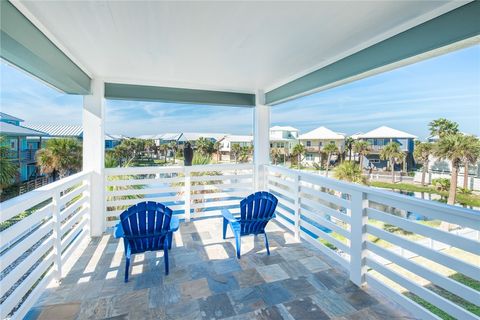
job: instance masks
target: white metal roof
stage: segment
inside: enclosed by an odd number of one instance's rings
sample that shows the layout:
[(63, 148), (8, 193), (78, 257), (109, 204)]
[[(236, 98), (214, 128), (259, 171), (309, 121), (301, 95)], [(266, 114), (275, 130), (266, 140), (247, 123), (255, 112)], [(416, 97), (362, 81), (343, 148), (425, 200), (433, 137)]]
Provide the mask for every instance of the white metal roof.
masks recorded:
[(222, 2), (206, 1), (193, 2), (175, 1), (23, 1), (11, 1), (18, 8), (60, 48), (88, 73), (112, 82), (244, 92), (272, 89), (291, 80), (336, 61), (462, 5), (465, 1), (266, 1), (226, 1)]
[(21, 136), (47, 136), (48, 134), (44, 132), (42, 132), (21, 126), (19, 126), (4, 122), (0, 122), (0, 134), (4, 135)]
[(323, 126), (321, 126), (311, 131), (301, 135), (299, 137), (300, 140), (305, 140), (312, 139), (310, 140), (319, 139), (324, 139), (333, 140), (344, 139), (345, 137), (344, 135), (333, 131)]
[(360, 138), (417, 138), (417, 136), (398, 130), (386, 126), (382, 126), (363, 134), (357, 136)]
[(274, 126), (270, 128), (270, 131), (299, 131), (299, 130), (293, 127), (289, 126)]
[(253, 136), (247, 135), (228, 135), (225, 137), (225, 141), (226, 140), (233, 143), (238, 142), (246, 142), (248, 143), (253, 141)]
[(55, 137), (81, 137), (83, 132), (82, 126), (78, 125), (48, 124), (29, 124), (29, 123), (24, 125), (24, 126), (34, 130), (45, 132), (50, 136)]
[(202, 137), (208, 139), (212, 139), (218, 141), (225, 137), (228, 134), (222, 133), (183, 133), (183, 139), (184, 137), (186, 141), (193, 141), (197, 140)]
[(13, 116), (3, 112), (0, 112), (0, 119), (5, 120), (9, 120), (14, 121), (23, 122), (24, 120)]

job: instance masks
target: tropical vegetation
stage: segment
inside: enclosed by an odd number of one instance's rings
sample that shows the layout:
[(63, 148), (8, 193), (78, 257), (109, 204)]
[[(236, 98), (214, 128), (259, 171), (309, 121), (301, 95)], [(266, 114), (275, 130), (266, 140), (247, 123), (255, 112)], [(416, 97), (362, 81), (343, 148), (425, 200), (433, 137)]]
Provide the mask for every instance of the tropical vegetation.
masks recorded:
[(344, 161), (335, 168), (334, 173), (334, 177), (337, 179), (355, 183), (365, 183), (366, 179), (362, 176), (362, 171), (359, 165), (353, 161)]
[(45, 174), (51, 174), (54, 180), (65, 177), (73, 173), (80, 171), (82, 167), (82, 145), (77, 139), (67, 138), (56, 138), (47, 140), (45, 148), (38, 150), (36, 154), (36, 159), (42, 173)]
[(426, 178), (426, 174), (428, 173), (429, 159), (432, 154), (433, 150), (433, 144), (428, 142), (424, 142), (422, 143), (421, 142), (415, 144), (414, 153), (413, 152), (414, 159), (418, 162), (422, 164), (422, 175), (421, 182), (424, 187), (426, 184), (425, 180)]
[(306, 150), (304, 145), (299, 143), (295, 145), (292, 151), (292, 156), (297, 159), (296, 160), (298, 169), (301, 169), (301, 165), (302, 157), (304, 154)]
[(328, 143), (330, 144), (326, 144), (323, 148), (322, 151), (327, 154), (326, 171), (326, 177), (328, 177), (328, 175), (331, 159), (332, 155), (338, 154), (339, 153), (339, 149), (336, 145), (335, 143)]
[(368, 155), (371, 150), (371, 147), (369, 142), (361, 140), (358, 140), (354, 142), (353, 147), (354, 152), (359, 155), (359, 163), (361, 168), (363, 169), (363, 160), (366, 155)]
[(18, 173), (18, 166), (12, 161), (8, 158), (8, 154), (9, 148), (3, 145), (5, 138), (2, 136), (0, 136), (0, 194), (2, 193), (3, 189), (11, 185), (15, 179)]
[(392, 179), (392, 183), (396, 182), (395, 181), (395, 165), (398, 163), (403, 161), (405, 157), (405, 154), (401, 151), (400, 146), (397, 142), (391, 142), (386, 145), (380, 151), (380, 158), (384, 160), (388, 160), (389, 163), (391, 168)]

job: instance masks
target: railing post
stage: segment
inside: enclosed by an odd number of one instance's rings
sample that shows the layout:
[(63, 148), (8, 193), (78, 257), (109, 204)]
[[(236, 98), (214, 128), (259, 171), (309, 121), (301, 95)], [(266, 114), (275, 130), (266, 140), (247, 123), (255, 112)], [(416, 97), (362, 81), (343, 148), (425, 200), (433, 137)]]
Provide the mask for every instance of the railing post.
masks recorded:
[(358, 191), (351, 192), (351, 232), (350, 251), (351, 249), (350, 258), (350, 280), (358, 286), (363, 286), (365, 282), (366, 267), (365, 263), (366, 253), (366, 243), (367, 239), (366, 228), (368, 218), (366, 210), (368, 206), (368, 201), (364, 192)]
[(300, 199), (300, 175), (296, 174), (294, 178), (294, 185), (293, 183), (294, 191), (294, 227), (295, 225), (294, 235), (296, 240), (300, 240), (300, 217), (301, 211), (300, 213), (301, 208)]
[(58, 282), (61, 278), (62, 272), (62, 261), (61, 256), (62, 252), (61, 239), (61, 224), (60, 201), (60, 190), (56, 189), (55, 188), (52, 199), (53, 213), (52, 217), (53, 221), (53, 239), (54, 265), (55, 273), (54, 277)]
[(190, 169), (187, 167), (185, 167), (185, 172), (184, 193), (184, 203), (185, 217), (185, 221), (190, 221), (191, 217), (191, 180)]

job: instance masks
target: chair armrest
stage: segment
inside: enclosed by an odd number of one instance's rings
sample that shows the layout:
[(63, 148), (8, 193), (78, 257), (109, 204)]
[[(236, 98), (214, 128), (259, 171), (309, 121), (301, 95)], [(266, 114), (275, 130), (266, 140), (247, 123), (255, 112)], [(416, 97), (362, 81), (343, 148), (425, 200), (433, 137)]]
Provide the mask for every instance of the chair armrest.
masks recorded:
[(224, 218), (230, 222), (237, 222), (238, 220), (232, 215), (228, 209), (223, 209), (222, 211), (222, 215)]
[(174, 232), (178, 230), (179, 228), (179, 221), (178, 217), (172, 216), (170, 222), (170, 232)]
[(119, 238), (124, 237), (125, 234), (122, 226), (121, 223), (117, 223), (119, 224), (115, 225), (114, 232), (114, 236), (115, 238)]

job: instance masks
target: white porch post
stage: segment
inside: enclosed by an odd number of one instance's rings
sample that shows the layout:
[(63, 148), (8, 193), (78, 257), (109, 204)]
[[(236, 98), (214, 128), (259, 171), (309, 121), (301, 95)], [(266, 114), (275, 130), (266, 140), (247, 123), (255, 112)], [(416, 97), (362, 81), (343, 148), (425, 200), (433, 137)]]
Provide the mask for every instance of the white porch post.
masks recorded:
[(90, 190), (90, 236), (94, 237), (101, 236), (104, 231), (105, 192), (104, 181), (104, 148), (105, 150), (104, 133), (105, 103), (104, 94), (104, 82), (98, 79), (93, 79), (91, 85), (91, 95), (84, 96), (83, 113), (83, 170), (91, 172)]
[(258, 91), (256, 94), (256, 104), (254, 114), (254, 166), (255, 186), (254, 184), (255, 191), (264, 190), (264, 175), (265, 173), (264, 166), (269, 164), (269, 156), (270, 145), (269, 138), (270, 116), (270, 107), (265, 104), (265, 95), (263, 91)]

